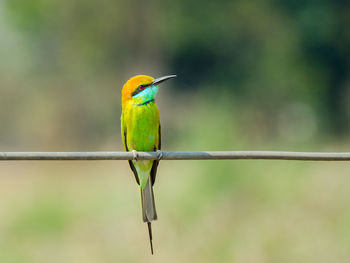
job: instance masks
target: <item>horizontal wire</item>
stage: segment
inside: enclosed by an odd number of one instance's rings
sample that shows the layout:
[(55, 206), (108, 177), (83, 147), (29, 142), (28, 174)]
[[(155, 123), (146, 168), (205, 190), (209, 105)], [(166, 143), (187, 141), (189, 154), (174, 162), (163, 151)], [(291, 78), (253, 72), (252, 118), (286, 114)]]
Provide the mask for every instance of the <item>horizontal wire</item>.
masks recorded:
[(249, 160), (289, 160), (312, 161), (350, 161), (350, 152), (300, 152), (278, 151), (208, 151), (186, 152), (165, 152), (161, 151), (155, 152), (112, 152), (99, 151), (95, 152), (0, 152), (0, 161), (39, 160), (137, 160), (155, 160), (159, 159), (166, 160), (242, 160), (240, 159)]

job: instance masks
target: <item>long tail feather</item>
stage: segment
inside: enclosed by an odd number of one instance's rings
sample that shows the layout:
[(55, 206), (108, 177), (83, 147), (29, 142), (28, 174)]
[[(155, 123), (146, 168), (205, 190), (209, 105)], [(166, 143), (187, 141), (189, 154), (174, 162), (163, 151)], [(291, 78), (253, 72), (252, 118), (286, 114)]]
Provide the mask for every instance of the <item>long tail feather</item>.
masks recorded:
[(151, 253), (153, 256), (153, 246), (152, 237), (152, 233), (151, 222), (147, 222), (149, 237), (150, 243)]
[(153, 251), (152, 232), (151, 223), (152, 221), (157, 219), (157, 215), (155, 206), (153, 190), (150, 180), (149, 178), (144, 189), (141, 189), (141, 197), (142, 209), (143, 221), (147, 223), (149, 236), (151, 251), (151, 252), (153, 256)]

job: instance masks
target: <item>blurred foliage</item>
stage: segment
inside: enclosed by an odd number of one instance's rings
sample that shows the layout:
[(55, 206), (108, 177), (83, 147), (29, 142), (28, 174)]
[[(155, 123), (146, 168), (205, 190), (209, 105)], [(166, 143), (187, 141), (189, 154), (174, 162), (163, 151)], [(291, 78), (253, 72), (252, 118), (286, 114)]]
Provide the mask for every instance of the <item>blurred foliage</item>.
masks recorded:
[[(57, 1), (33, 0), (13, 0), (2, 2), (4, 45), (9, 45), (3, 52), (6, 59), (1, 62), (4, 76), (1, 80), (4, 94), (0, 99), (5, 103), (20, 105), (13, 111), (15, 115), (14, 122), (0, 132), (10, 140), (4, 144), (13, 146), (21, 135), (17, 131), (29, 126), (26, 120), (20, 120), (25, 112), (45, 109), (45, 113), (34, 113), (32, 129), (41, 124), (52, 128), (47, 131), (40, 130), (28, 131), (31, 139), (38, 133), (43, 145), (58, 140), (63, 148), (62, 141), (78, 146), (89, 140), (94, 148), (102, 143), (97, 141), (101, 136), (116, 141), (113, 135), (118, 132), (119, 90), (126, 79), (132, 75), (142, 73), (158, 76), (169, 73), (176, 73), (180, 78), (167, 85), (173, 85), (171, 96), (185, 95), (191, 97), (224, 94), (232, 98), (236, 107), (228, 110), (238, 110), (245, 116), (243, 129), (249, 130), (261, 122), (265, 127), (261, 137), (265, 140), (278, 136), (286, 140), (301, 126), (307, 128), (295, 137), (305, 141), (317, 136), (332, 135), (346, 135), (349, 130), (350, 111), (349, 72), (350, 51), (349, 14), (350, 6), (347, 1), (259, 1), (174, 1), (152, 1), (146, 2), (101, 0), (98, 4), (94, 1), (68, 0)], [(8, 115), (3, 112), (0, 116), (1, 122), (8, 122)], [(12, 68), (7, 65), (9, 60), (16, 61)], [(180, 100), (175, 107), (185, 107)], [(95, 105), (103, 100), (103, 105)]]

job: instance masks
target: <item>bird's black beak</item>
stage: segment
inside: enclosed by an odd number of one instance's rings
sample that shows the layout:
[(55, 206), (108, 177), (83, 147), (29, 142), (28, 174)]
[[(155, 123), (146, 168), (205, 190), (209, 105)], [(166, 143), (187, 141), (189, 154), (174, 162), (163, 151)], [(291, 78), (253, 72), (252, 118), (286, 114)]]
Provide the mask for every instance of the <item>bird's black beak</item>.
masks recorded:
[(169, 79), (174, 78), (177, 76), (175, 75), (167, 75), (169, 76), (164, 76), (156, 79), (153, 81), (151, 85), (157, 85)]

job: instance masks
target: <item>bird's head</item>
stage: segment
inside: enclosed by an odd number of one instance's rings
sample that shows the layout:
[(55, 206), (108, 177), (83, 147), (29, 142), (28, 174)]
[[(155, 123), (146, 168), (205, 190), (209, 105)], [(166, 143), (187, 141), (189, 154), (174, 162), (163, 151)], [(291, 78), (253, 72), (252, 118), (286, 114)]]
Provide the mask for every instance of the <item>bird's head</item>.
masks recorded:
[(122, 91), (122, 102), (123, 108), (126, 103), (130, 101), (134, 104), (140, 105), (154, 100), (156, 95), (158, 91), (158, 84), (169, 79), (176, 77), (176, 75), (171, 75), (162, 77), (155, 79), (152, 77), (144, 75), (138, 75), (129, 79), (124, 85)]

